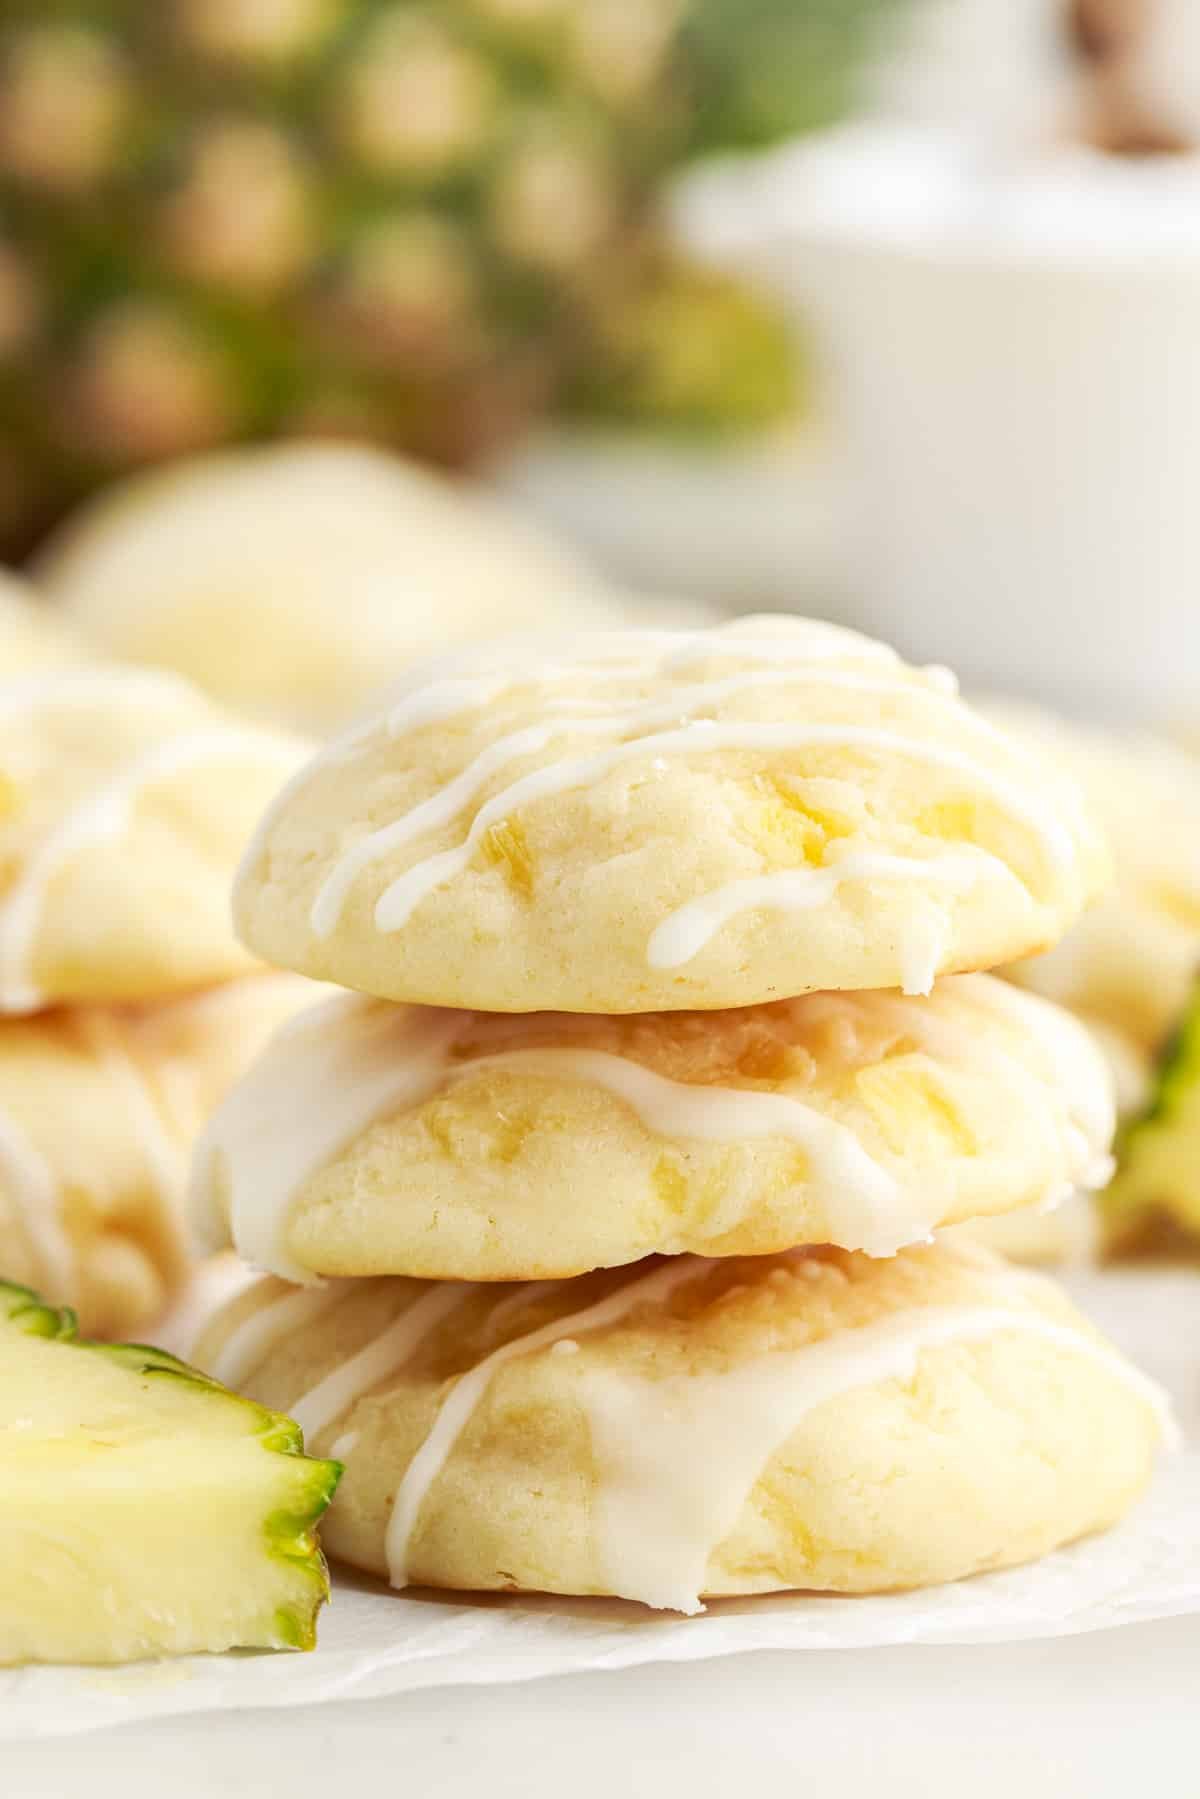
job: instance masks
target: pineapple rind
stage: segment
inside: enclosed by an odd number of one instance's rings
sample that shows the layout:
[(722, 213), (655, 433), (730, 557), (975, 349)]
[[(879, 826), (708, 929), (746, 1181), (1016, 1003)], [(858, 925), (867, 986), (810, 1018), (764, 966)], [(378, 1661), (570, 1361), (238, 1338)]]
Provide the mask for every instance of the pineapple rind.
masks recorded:
[(1117, 1144), (1118, 1172), (1100, 1201), (1107, 1246), (1113, 1251), (1171, 1246), (1171, 1230), (1181, 1231), (1190, 1239), (1200, 1238), (1200, 984), (1198, 980), (1177, 1029), (1163, 1050), (1144, 1111), (1125, 1126)]
[(62, 1340), (74, 1340), (77, 1336), (77, 1317), (69, 1307), (58, 1308), (48, 1305), (32, 1290), (16, 1284), (0, 1280), (0, 1323), (10, 1323), (27, 1334)]
[[(239, 1648), (312, 1648), (317, 1611), (329, 1594), (328, 1572), (315, 1533), (343, 1472), (338, 1462), (306, 1457), (296, 1423), (230, 1391), (167, 1353), (149, 1346), (94, 1344), (79, 1339), (73, 1313), (45, 1305), (30, 1290), (0, 1281), (0, 1377), (4, 1374), (5, 1346), (28, 1338), (30, 1392), (51, 1373), (49, 1415), (31, 1416), (0, 1451), (0, 1665), (27, 1660), (111, 1662), (158, 1654)], [(101, 1379), (97, 1424), (54, 1413), (55, 1398), (74, 1389), (58, 1369), (58, 1350), (96, 1357), (93, 1371), (112, 1370), (119, 1385)], [(73, 1585), (65, 1606), (38, 1607), (66, 1565)], [(85, 1413), (93, 1395), (83, 1383), (73, 1391)], [(155, 1550), (169, 1551), (169, 1562), (155, 1566)], [(191, 1565), (198, 1571), (195, 1592), (187, 1591)], [(127, 1521), (137, 1526), (136, 1542), (121, 1530)], [(19, 1384), (25, 1370), (9, 1362)], [(89, 1550), (95, 1582), (87, 1584)]]

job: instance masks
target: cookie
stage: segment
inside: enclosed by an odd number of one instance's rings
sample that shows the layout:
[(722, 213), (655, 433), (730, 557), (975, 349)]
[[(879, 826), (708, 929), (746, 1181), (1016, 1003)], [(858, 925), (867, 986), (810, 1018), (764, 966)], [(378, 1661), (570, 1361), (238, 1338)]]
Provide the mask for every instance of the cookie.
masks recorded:
[(1117, 1030), (1144, 1052), (1159, 1049), (1178, 1021), (1200, 961), (1200, 761), (1186, 751), (1146, 735), (1088, 729), (1026, 708), (992, 707), (989, 713), (1076, 776), (1108, 837), (1115, 862), (1115, 881), (1058, 946), (1012, 971), (1021, 983)]
[(1093, 1196), (1079, 1190), (1052, 1207), (1037, 1205), (975, 1219), (950, 1227), (950, 1238), (964, 1237), (990, 1248), (1014, 1262), (1039, 1266), (1079, 1266), (1093, 1262), (1101, 1245)]
[(1115, 1522), (1146, 1485), (1165, 1423), (1162, 1399), (1043, 1277), (1015, 1271), (975, 1247), (936, 1245), (880, 1261), (830, 1249), (727, 1262), (683, 1257), (570, 1281), (506, 1288), (384, 1279), (299, 1291), (270, 1280), (237, 1297), (211, 1325), (199, 1348), (201, 1366), (298, 1419), (310, 1446), (347, 1464), (323, 1537), (330, 1552), (397, 1585), (612, 1595), (694, 1613), (705, 1596), (799, 1589), (856, 1594), (919, 1587), (1025, 1561)]
[(97, 665), (0, 680), (0, 1012), (25, 1013), (63, 1002), (147, 999), (231, 978), (255, 965), (231, 932), (228, 892), (232, 870), (263, 807), (306, 754), (302, 742), (233, 720), (183, 681), (158, 672)]
[(37, 604), (28, 585), (0, 567), (0, 679), (86, 660), (83, 644), (73, 638), (47, 606)]
[(23, 1020), (0, 1020), (0, 1277), (37, 1288), (53, 1303), (74, 1306), (86, 1333), (107, 1336), (136, 1332), (154, 1321), (181, 1286), (186, 1266), (181, 1198), (192, 1143), (221, 1095), (272, 1029), (312, 996), (310, 984), (292, 976), (252, 976), (207, 993), (148, 1008), (80, 1008)]
[(135, 476), (93, 502), (67, 526), (39, 561), (39, 579), (80, 633), (109, 655), (179, 670), (231, 707), (283, 725), (322, 734), (343, 723), (418, 658), (481, 634), (530, 627), (548, 620), (606, 622), (620, 611), (602, 596), (599, 579), (571, 552), (479, 490), (473, 492), (390, 454), (359, 447), (315, 443), (221, 453)]
[(779, 616), (692, 633), (620, 632), (487, 648), (412, 682), (379, 716), (339, 739), (301, 774), (270, 811), (241, 870), (234, 907), (245, 943), (265, 960), (385, 998), (496, 1011), (634, 1012), (735, 1007), (820, 989), (897, 988), (925, 994), (937, 975), (1008, 961), (1056, 941), (1106, 876), (1106, 854), (1071, 780), (973, 715), (944, 671), (910, 669), (880, 644), (829, 625)]
[(672, 1012), (633, 1017), (475, 1015), (344, 996), (299, 1017), (278, 1036), (217, 1113), (197, 1153), (193, 1188), (197, 1225), (210, 1248), (230, 1242), (254, 1265), (301, 1282), (314, 1276), (396, 1274), (462, 1281), (562, 1277), (660, 1254), (750, 1255), (824, 1242), (885, 1256), (955, 1220), (1060, 1201), (1075, 1188), (1107, 1179), (1115, 1107), (1108, 1068), (1084, 1027), (1055, 1008), (988, 975), (946, 976), (924, 1000), (883, 992), (826, 993), (712, 1015)]

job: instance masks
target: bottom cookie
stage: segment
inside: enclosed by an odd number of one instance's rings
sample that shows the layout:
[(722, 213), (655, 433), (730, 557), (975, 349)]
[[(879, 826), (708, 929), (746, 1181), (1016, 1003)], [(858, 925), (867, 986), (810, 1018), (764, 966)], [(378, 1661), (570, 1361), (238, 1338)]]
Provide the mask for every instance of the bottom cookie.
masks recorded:
[(301, 1422), (309, 1447), (348, 1465), (324, 1534), (330, 1552), (395, 1584), (619, 1596), (693, 1613), (704, 1597), (800, 1589), (857, 1594), (923, 1586), (1029, 1560), (1118, 1520), (1144, 1488), (1169, 1417), (1159, 1391), (1113, 1350), (1053, 1284), (968, 1243), (937, 1243), (881, 1260), (826, 1248), (753, 1259), (669, 1258), (565, 1281), (503, 1286), (368, 1278), (299, 1290), (268, 1279), (235, 1298), (213, 1321), (196, 1350), (200, 1366)]

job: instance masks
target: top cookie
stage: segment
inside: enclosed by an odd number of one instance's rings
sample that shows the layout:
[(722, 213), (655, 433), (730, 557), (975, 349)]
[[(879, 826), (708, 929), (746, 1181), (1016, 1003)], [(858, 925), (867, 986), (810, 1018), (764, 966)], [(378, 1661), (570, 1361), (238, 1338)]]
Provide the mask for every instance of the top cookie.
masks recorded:
[(0, 1012), (25, 1013), (63, 1002), (156, 998), (231, 977), (253, 966), (233, 935), (228, 913), (228, 888), (233, 868), (261, 809), (306, 754), (300, 741), (232, 721), (195, 690), (175, 677), (113, 665), (66, 669), (0, 681)]
[(270, 961), (385, 998), (500, 1011), (544, 1009), (611, 1013), (732, 1007), (819, 989), (897, 987), (924, 994), (940, 972), (986, 968), (1055, 942), (1107, 874), (1105, 852), (1072, 781), (971, 713), (944, 670), (912, 670), (881, 644), (821, 622), (755, 618), (696, 633), (628, 631), (491, 646), (408, 682), (386, 710), (338, 739), (279, 796), (243, 862), (234, 914), (247, 946)]

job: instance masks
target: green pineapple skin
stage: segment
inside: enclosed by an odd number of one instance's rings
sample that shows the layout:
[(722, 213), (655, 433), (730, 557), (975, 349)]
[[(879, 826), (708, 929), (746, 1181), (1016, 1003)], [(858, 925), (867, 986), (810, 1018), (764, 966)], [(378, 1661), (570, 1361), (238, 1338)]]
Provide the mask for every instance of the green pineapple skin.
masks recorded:
[(1117, 1142), (1117, 1173), (1100, 1200), (1106, 1246), (1111, 1254), (1196, 1252), (1200, 1242), (1200, 983), (1199, 979), (1177, 1028), (1163, 1050), (1145, 1110), (1125, 1126)]
[(579, 421), (623, 426), (668, 439), (717, 442), (761, 431), (795, 410), (803, 395), (803, 373), (794, 329), (753, 292), (722, 275), (670, 261), (647, 271), (631, 292), (615, 301), (593, 321), (597, 350), (566, 395), (566, 410)]
[(689, 155), (732, 149), (756, 149), (788, 136), (830, 126), (855, 103), (857, 76), (882, 22), (900, 17), (904, 0), (738, 0), (691, 0), (682, 30), (690, 61), (697, 73), (690, 115)]
[[(163, 1655), (232, 1649), (310, 1649), (315, 1646), (317, 1613), (329, 1596), (329, 1574), (314, 1533), (341, 1479), (341, 1463), (306, 1457), (296, 1423), (236, 1394), (168, 1353), (146, 1345), (95, 1343), (79, 1338), (73, 1312), (47, 1305), (31, 1290), (0, 1281), (0, 1385), (23, 1340), (64, 1360), (35, 1363), (32, 1375), (70, 1385), (68, 1357), (87, 1356), (128, 1380), (131, 1406), (144, 1394), (151, 1427), (129, 1442), (113, 1444), (113, 1426), (85, 1422), (39, 1437), (36, 1422), (6, 1450), (0, 1421), (0, 1667), (36, 1661), (106, 1664)], [(233, 1506), (240, 1532), (227, 1541), (210, 1525), (214, 1499), (188, 1470), (188, 1452), (207, 1460), (233, 1450), (233, 1476), (245, 1482), (246, 1514)], [(87, 1586), (87, 1550), (94, 1506), (105, 1546), (127, 1516), (135, 1548), (118, 1573), (99, 1572)], [(58, 1582), (63, 1539), (69, 1536), (70, 1590), (49, 1622), (37, 1617), (39, 1604)], [(164, 1536), (176, 1552), (167, 1571), (154, 1565), (153, 1534), (173, 1522), (162, 1514), (178, 1506), (185, 1529)], [(163, 1588), (186, 1582), (191, 1561), (198, 1567), (197, 1587), (177, 1616), (160, 1600)], [(104, 1452), (92, 1477), (85, 1462), (98, 1441)], [(47, 1472), (28, 1467), (45, 1445)], [(162, 1492), (142, 1481), (146, 1473), (164, 1483)], [(184, 1514), (192, 1497), (198, 1513), (188, 1524)], [(171, 1452), (164, 1461), (156, 1457), (160, 1444)], [(79, 1477), (64, 1503), (62, 1490)], [(135, 1564), (137, 1578), (121, 1582)]]

